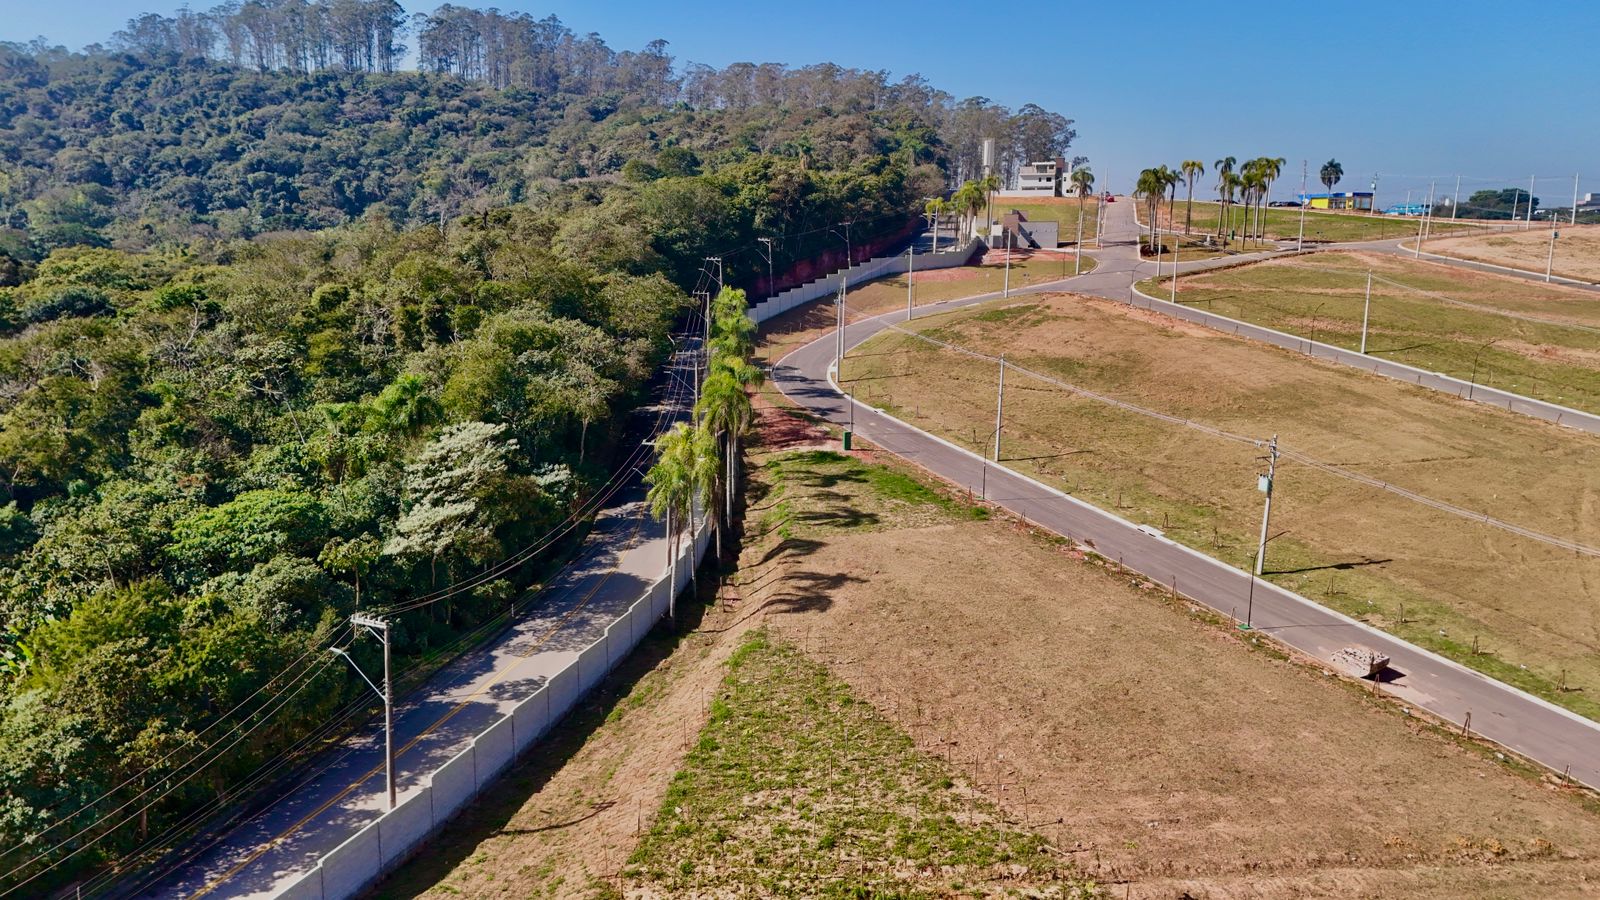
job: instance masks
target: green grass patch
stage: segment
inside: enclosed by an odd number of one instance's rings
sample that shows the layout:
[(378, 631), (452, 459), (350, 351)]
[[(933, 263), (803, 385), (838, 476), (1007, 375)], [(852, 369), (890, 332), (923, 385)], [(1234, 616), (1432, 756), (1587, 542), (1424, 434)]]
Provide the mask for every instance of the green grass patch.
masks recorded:
[(1095, 897), (1099, 892), (1059, 862), (1040, 836), (1004, 822), (992, 804), (964, 789), (941, 761), (917, 750), (911, 740), (822, 666), (758, 630), (734, 653), (708, 722), (670, 786), (658, 816), (630, 861), (630, 876), (662, 894), (699, 896), (932, 897), (952, 894), (995, 895), (1028, 889), (1028, 896)]
[(761, 521), (760, 533), (776, 532), (780, 538), (786, 540), (843, 530), (866, 530), (934, 524), (941, 521), (985, 519), (989, 510), (949, 496), (925, 480), (898, 467), (871, 463), (831, 450), (809, 450), (778, 455), (764, 463), (764, 481), (769, 485), (764, 500), (766, 508)]

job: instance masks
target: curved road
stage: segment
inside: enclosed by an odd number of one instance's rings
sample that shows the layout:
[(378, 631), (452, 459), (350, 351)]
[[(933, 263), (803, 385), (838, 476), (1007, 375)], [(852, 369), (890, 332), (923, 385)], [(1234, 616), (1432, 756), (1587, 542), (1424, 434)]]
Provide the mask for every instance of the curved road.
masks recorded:
[[(1138, 259), (1135, 239), (1141, 228), (1134, 219), (1133, 202), (1109, 214), (1116, 222), (1108, 221), (1108, 233), (1118, 237), (1100, 258), (1101, 267), (1095, 271), (1118, 275), (1122, 280), (1084, 282), (1083, 286), (1074, 285), (1073, 290), (1107, 299), (1126, 302), (1193, 323), (1437, 391), (1595, 434), (1600, 434), (1600, 415), (1532, 398), (1325, 343), (1201, 310), (1145, 294), (1132, 287), (1137, 281), (1156, 276), (1156, 264)], [(1179, 282), (1184, 274), (1292, 254), (1298, 251), (1280, 250), (1179, 264)], [(1410, 257), (1412, 253), (1401, 246), (1403, 239), (1328, 245), (1305, 251), (1310, 254), (1326, 250), (1362, 250)], [(1506, 269), (1424, 252), (1430, 261), (1465, 269), (1530, 280), (1541, 280)], [(1160, 268), (1164, 276), (1171, 273), (1170, 261)]]
[[(1335, 650), (1354, 644), (1369, 646), (1392, 657), (1381, 689), (1450, 723), (1465, 724), (1470, 713), (1470, 730), (1559, 773), (1570, 768), (1571, 778), (1600, 789), (1600, 725), (1536, 698), (1162, 537), (1141, 531), (1132, 523), (976, 455), (873, 408), (847, 399), (832, 383), (836, 336), (831, 332), (795, 350), (773, 366), (773, 382), (788, 398), (838, 426), (852, 420), (857, 434), (951, 482), (978, 492), (987, 484), (986, 498), (1022, 517), (1091, 548), (1224, 615), (1250, 620), (1254, 627), (1302, 653), (1326, 661)], [(1092, 274), (1012, 291), (1012, 295), (1067, 290), (1104, 295), (1127, 290), (1133, 278), (1154, 268), (1133, 256), (1130, 215), (1108, 227), (1108, 246)], [(905, 309), (847, 324), (844, 344), (850, 349), (907, 318)], [(986, 294), (917, 308), (919, 313), (946, 311), (998, 299), (1000, 294)]]

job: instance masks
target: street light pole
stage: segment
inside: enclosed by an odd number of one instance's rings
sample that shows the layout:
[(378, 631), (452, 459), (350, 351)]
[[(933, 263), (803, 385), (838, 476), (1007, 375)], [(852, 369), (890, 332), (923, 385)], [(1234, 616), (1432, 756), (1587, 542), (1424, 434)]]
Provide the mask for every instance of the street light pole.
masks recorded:
[[(1075, 253), (1074, 276), (1081, 274), (1081, 260), (1083, 237), (1083, 218), (1080, 214), (1077, 218), (1077, 239), (1075, 245)], [(1099, 205), (1097, 202), (1097, 211)]]
[(766, 246), (765, 254), (769, 267), (768, 296), (775, 296), (775, 284), (773, 262), (773, 239), (769, 237), (758, 237), (758, 241)]
[(842, 360), (844, 353), (844, 306), (846, 295), (847, 280), (842, 277), (836, 301), (836, 345), (835, 368), (837, 377), (842, 381), (843, 377), (842, 368)]
[(1531, 229), (1531, 220), (1534, 204), (1534, 195), (1536, 176), (1530, 175), (1529, 201), (1525, 216), (1525, 230)]
[(384, 704), (385, 755), (386, 785), (388, 809), (394, 810), (397, 794), (394, 761), (393, 736), (393, 696), (389, 628), (385, 619), (366, 616), (358, 613), (351, 616), (350, 620), (353, 626), (365, 628), (383, 641), (383, 679), (381, 688), (372, 682), (344, 649), (335, 647), (329, 650), (346, 659), (360, 676), (379, 696)]
[(1575, 173), (1574, 178), (1573, 200), (1572, 202), (1570, 224), (1576, 226), (1576, 214), (1578, 202), (1579, 188), (1579, 175)]
[(1460, 188), (1462, 177), (1459, 173), (1456, 180), (1456, 185), (1452, 203), (1452, 222), (1456, 221), (1458, 216)]
[(1482, 346), (1474, 357), (1473, 366), (1469, 383), (1469, 392), (1468, 399), (1472, 400), (1475, 394), (1475, 388), (1476, 374), (1481, 356), (1500, 339), (1496, 338), (1491, 340)]
[(1262, 572), (1271, 512), (1276, 463), (1279, 456), (1277, 445), (1277, 434), (1268, 443), (1269, 472), (1263, 477), (1258, 477), (1258, 488), (1265, 493), (1264, 511), (1256, 558), (1254, 564), (1254, 575), (1259, 576)]
[(1004, 390), (1005, 362), (1005, 357), (1002, 353), (999, 360), (999, 375), (997, 395), (997, 406), (993, 453), (994, 462), (998, 463), (1001, 444), (1001, 434)]
[(1176, 290), (1178, 278), (1178, 268), (1181, 238), (1174, 228), (1172, 232), (1174, 239), (1174, 258), (1171, 279), (1171, 287), (1170, 302), (1176, 305)]
[(1003, 298), (1008, 298), (1009, 294), (1009, 276), (1011, 261), (1011, 251), (1012, 233), (1008, 228), (1007, 233), (1005, 267), (1005, 271), (1003, 289)]
[(1365, 356), (1367, 344), (1368, 327), (1370, 312), (1371, 289), (1373, 276), (1370, 269), (1367, 278), (1364, 306), (1360, 347), (1360, 353)]
[(1297, 251), (1302, 251), (1305, 227), (1306, 207), (1307, 166), (1309, 161), (1303, 159), (1302, 173), (1299, 231), (1297, 242)]
[(907, 254), (908, 258), (907, 269), (907, 321), (911, 321), (913, 308), (913, 294), (914, 286), (913, 275), (914, 253), (914, 246), (908, 247)]

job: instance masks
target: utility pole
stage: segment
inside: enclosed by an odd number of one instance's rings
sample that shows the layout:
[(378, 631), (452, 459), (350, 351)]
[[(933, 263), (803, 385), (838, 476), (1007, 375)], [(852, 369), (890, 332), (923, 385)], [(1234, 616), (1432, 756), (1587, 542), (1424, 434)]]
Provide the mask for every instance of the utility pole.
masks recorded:
[(381, 639), (383, 646), (383, 679), (381, 688), (370, 680), (345, 649), (334, 647), (330, 651), (346, 659), (364, 681), (377, 693), (384, 703), (385, 754), (387, 801), (389, 811), (395, 808), (397, 795), (394, 762), (393, 735), (393, 700), (389, 627), (386, 620), (357, 613), (349, 617), (353, 626), (364, 628)]
[(844, 353), (844, 306), (846, 297), (847, 279), (842, 276), (839, 291), (836, 301), (836, 345), (835, 370), (838, 378), (842, 379), (842, 360)]
[(1171, 287), (1170, 302), (1176, 305), (1176, 290), (1178, 278), (1178, 268), (1181, 238), (1174, 228), (1172, 233), (1174, 237), (1174, 246), (1173, 263), (1171, 279)]
[(1271, 512), (1276, 463), (1278, 459), (1277, 434), (1268, 442), (1268, 452), (1269, 470), (1265, 476), (1258, 476), (1258, 487), (1265, 495), (1264, 511), (1257, 553), (1254, 563), (1254, 575), (1261, 576), (1263, 567)]
[[(1083, 237), (1083, 219), (1080, 214), (1077, 219), (1077, 238), (1075, 246), (1074, 276), (1081, 274), (1081, 260)], [(1097, 201), (1097, 211), (1100, 204)]]
[(1453, 223), (1457, 219), (1459, 208), (1459, 199), (1462, 176), (1458, 174), (1456, 181), (1456, 185), (1452, 203), (1452, 214), (1451, 218)]
[(908, 259), (907, 268), (907, 321), (911, 321), (913, 308), (913, 283), (914, 246), (908, 247), (907, 254)]
[(1001, 432), (1003, 405), (1005, 366), (1005, 357), (1002, 353), (999, 360), (999, 375), (997, 397), (997, 406), (993, 453), (993, 460), (998, 463), (1001, 444)]
[(1303, 160), (1302, 169), (1301, 198), (1299, 222), (1299, 233), (1297, 241), (1297, 251), (1302, 251), (1304, 235), (1306, 210), (1306, 193), (1308, 160)]
[(1005, 271), (1003, 289), (1003, 298), (1008, 298), (1009, 294), (1009, 275), (1011, 260), (1011, 232), (1008, 228), (1006, 235), (1006, 248)]
[(1525, 229), (1531, 229), (1531, 220), (1534, 204), (1534, 195), (1536, 176), (1530, 175), (1529, 201), (1525, 216)]
[(1549, 243), (1549, 248), (1547, 258), (1547, 267), (1544, 280), (1548, 283), (1552, 280), (1553, 260), (1553, 255), (1557, 238), (1559, 237), (1559, 231), (1552, 227)]
[(705, 262), (715, 264), (716, 268), (716, 273), (715, 277), (720, 292), (724, 285), (723, 274), (722, 257), (717, 256), (713, 257), (706, 257)]
[(773, 262), (773, 239), (769, 237), (758, 237), (758, 242), (765, 245), (765, 253), (769, 268), (768, 293), (768, 297), (776, 295)]
[(1371, 184), (1372, 200), (1372, 214), (1377, 214), (1379, 209), (1376, 198), (1376, 194), (1379, 181), (1379, 173), (1374, 173)]
[(1572, 203), (1570, 224), (1576, 226), (1576, 212), (1578, 203), (1579, 187), (1579, 175), (1575, 173), (1574, 178), (1573, 199)]
[(1367, 278), (1363, 315), (1360, 348), (1360, 353), (1365, 356), (1367, 345), (1368, 325), (1370, 313), (1371, 292), (1373, 275), (1370, 269)]

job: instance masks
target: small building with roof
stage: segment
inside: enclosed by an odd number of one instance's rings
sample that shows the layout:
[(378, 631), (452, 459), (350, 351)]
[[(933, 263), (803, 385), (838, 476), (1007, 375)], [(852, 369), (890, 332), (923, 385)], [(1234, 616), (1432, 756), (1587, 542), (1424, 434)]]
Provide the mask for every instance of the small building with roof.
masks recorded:
[(1374, 195), (1371, 191), (1353, 191), (1355, 192), (1299, 193), (1296, 199), (1303, 205), (1315, 209), (1338, 210), (1372, 211)]

